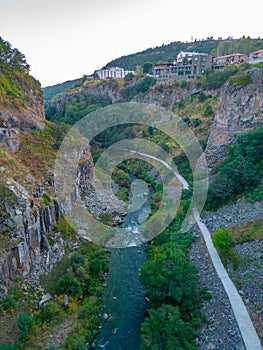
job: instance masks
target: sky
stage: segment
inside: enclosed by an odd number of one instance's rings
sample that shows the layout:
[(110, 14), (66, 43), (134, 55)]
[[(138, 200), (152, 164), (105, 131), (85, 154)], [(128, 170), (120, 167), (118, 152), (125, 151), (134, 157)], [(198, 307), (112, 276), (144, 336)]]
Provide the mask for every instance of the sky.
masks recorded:
[(253, 38), (263, 37), (262, 15), (263, 5), (262, 0), (251, 0), (245, 3), (238, 0), (222, 0), (218, 1), (204, 0), (191, 0), (185, 1), (169, 0), (156, 1), (152, 0), (26, 0), (0, 0), (0, 35), (25, 55), (31, 68), (30, 73), (41, 82), (42, 87), (81, 77), (85, 74), (92, 74), (95, 69), (101, 68), (113, 59), (174, 41), (191, 41), (191, 39), (203, 39), (213, 36), (214, 38), (231, 36), (237, 38), (248, 35)]

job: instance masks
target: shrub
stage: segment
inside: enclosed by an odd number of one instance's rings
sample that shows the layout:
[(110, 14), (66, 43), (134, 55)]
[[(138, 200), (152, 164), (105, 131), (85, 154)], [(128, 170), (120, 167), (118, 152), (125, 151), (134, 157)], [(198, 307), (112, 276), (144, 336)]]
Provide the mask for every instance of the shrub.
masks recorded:
[(132, 80), (134, 76), (134, 74), (133, 73), (129, 73), (124, 77), (124, 81), (126, 81), (127, 82)]
[(223, 258), (227, 258), (230, 256), (231, 248), (231, 238), (227, 230), (223, 229), (218, 229), (218, 231), (214, 233), (213, 237), (212, 235), (212, 240), (215, 246), (219, 251)]
[(198, 101), (202, 103), (203, 102), (205, 101), (207, 97), (206, 96), (203, 92), (200, 92), (198, 96)]
[(193, 121), (193, 126), (196, 127), (200, 125), (201, 124), (201, 120), (199, 118), (195, 118)]
[(252, 81), (252, 79), (250, 75), (248, 74), (239, 75), (241, 74), (233, 76), (228, 79), (228, 83), (233, 86), (243, 86), (251, 83)]
[(6, 310), (10, 311), (15, 310), (16, 306), (16, 303), (14, 299), (8, 295), (6, 296), (0, 300), (0, 306), (1, 306)]
[(205, 107), (203, 114), (204, 117), (212, 116), (213, 114), (213, 110), (210, 104), (207, 104)]
[(30, 330), (34, 322), (34, 318), (30, 315), (26, 313), (22, 313), (19, 317), (17, 322), (17, 326), (20, 331), (20, 336), (22, 339), (26, 339), (28, 336)]
[(80, 283), (71, 273), (67, 273), (61, 277), (58, 281), (57, 288), (59, 293), (62, 294), (66, 294), (78, 297), (80, 296), (82, 292), (82, 288)]
[(50, 196), (46, 193), (44, 193), (42, 197), (42, 198), (44, 202), (46, 206), (47, 204), (47, 206), (50, 205), (51, 201), (51, 200)]
[(17, 350), (17, 346), (14, 344), (0, 344), (0, 350)]

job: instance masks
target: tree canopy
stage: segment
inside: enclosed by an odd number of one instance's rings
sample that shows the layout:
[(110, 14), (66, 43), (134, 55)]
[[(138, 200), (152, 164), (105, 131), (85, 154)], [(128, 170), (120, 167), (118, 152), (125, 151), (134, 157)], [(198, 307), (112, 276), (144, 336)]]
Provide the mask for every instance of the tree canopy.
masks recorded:
[(3, 68), (8, 67), (21, 72), (29, 72), (30, 67), (26, 61), (25, 55), (20, 52), (17, 48), (12, 48), (10, 42), (6, 41), (1, 37), (0, 38), (0, 67)]

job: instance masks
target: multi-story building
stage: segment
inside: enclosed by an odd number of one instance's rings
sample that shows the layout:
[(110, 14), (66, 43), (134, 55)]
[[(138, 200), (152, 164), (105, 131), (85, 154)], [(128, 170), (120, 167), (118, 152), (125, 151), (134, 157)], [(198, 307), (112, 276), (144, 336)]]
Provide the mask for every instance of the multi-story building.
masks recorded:
[(100, 79), (115, 78), (124, 78), (127, 74), (132, 73), (134, 74), (134, 71), (132, 71), (124, 70), (123, 68), (115, 67), (111, 67), (109, 68), (108, 68), (96, 70), (94, 74)]
[(196, 79), (196, 77), (204, 75), (206, 70), (211, 69), (212, 65), (212, 56), (204, 53), (190, 52), (180, 52), (177, 57), (177, 60), (172, 62), (166, 62), (155, 65), (154, 70), (154, 77), (157, 81), (159, 83), (165, 82), (173, 80), (175, 81), (177, 80)]
[(217, 69), (222, 68), (230, 64), (236, 64), (240, 63), (245, 62), (249, 59), (248, 58), (245, 54), (239, 53), (235, 53), (231, 54), (222, 56), (214, 57), (212, 63), (212, 67), (213, 69)]

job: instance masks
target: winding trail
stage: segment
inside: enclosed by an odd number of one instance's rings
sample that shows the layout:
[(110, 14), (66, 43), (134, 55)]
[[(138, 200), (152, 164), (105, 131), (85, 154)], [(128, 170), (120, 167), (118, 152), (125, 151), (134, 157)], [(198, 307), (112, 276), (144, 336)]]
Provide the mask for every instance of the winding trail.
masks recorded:
[[(226, 271), (216, 250), (212, 241), (210, 232), (206, 226), (202, 221), (199, 214), (198, 210), (194, 207), (193, 212), (195, 220), (201, 232), (207, 248), (209, 254), (212, 262), (217, 274), (221, 281), (229, 300), (237, 323), (245, 346), (246, 350), (262, 350), (261, 342), (256, 332), (247, 310), (245, 305), (236, 288)], [(179, 180), (184, 190), (189, 188), (188, 182), (181, 175), (174, 171), (171, 166), (164, 161), (153, 156), (148, 155), (143, 153), (131, 150), (132, 153), (136, 153), (155, 160), (162, 163), (166, 168), (173, 171), (175, 176)]]

